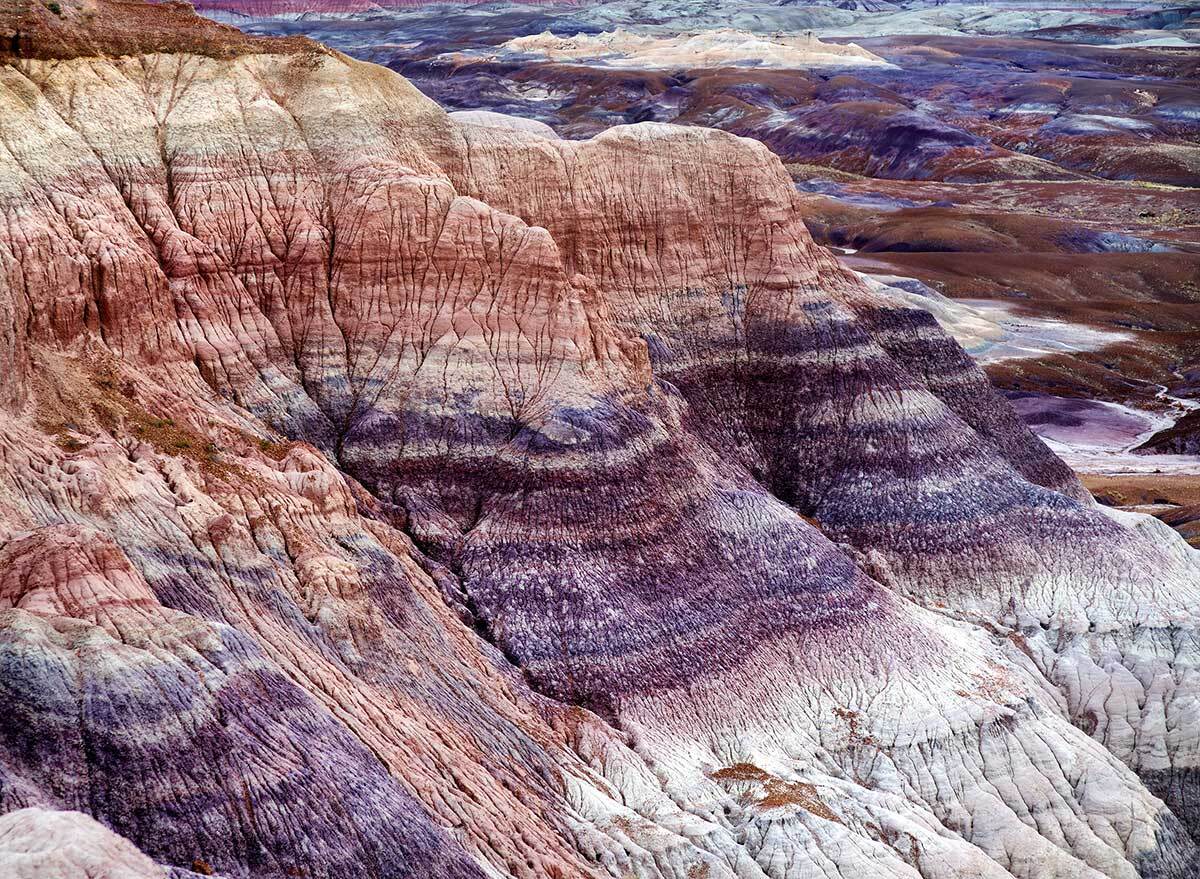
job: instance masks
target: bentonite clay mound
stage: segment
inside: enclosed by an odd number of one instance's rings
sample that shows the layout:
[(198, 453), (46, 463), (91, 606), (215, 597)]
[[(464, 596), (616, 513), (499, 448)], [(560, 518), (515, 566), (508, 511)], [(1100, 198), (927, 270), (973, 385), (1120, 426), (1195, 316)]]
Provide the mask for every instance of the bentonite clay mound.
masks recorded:
[(1196, 619), (1200, 566), (1175, 534), (1154, 519), (1098, 509), (1067, 468), (1039, 443), (932, 317), (874, 293), (811, 241), (791, 179), (766, 147), (722, 132), (642, 124), (572, 143), (541, 126), (489, 114), (448, 115), (389, 70), (310, 50), (197, 54), (187, 42), (144, 54), (15, 59), (0, 70), (0, 805), (2, 876), (463, 877), (1114, 877), (1194, 875), (1198, 752)]

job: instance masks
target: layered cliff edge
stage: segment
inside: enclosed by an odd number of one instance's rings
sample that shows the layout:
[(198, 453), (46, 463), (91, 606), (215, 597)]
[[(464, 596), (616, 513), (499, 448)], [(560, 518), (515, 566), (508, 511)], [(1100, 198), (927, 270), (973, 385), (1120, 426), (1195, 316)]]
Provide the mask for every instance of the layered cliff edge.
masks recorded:
[[(101, 0), (4, 12), (9, 49), (0, 72), (0, 814), (0, 867), (18, 876), (296, 876), (995, 877), (1192, 876), (1196, 871), (1200, 570), (1195, 554), (1159, 522), (1099, 509), (930, 316), (872, 291), (810, 240), (788, 174), (763, 146), (719, 132), (649, 124), (614, 128), (588, 141), (564, 141), (542, 126), (488, 114), (447, 114), (393, 73), (302, 42), (259, 43), (184, 10)], [(104, 50), (114, 21), (129, 32)]]

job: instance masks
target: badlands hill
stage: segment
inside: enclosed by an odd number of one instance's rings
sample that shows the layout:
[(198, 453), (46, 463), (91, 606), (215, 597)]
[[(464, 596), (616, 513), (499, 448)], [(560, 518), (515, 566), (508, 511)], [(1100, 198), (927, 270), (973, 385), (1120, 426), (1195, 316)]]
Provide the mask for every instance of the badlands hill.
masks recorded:
[(639, 70), (656, 69), (676, 70), (697, 67), (720, 67), (728, 65), (751, 64), (756, 67), (795, 69), (856, 66), (886, 65), (883, 59), (853, 44), (823, 43), (811, 35), (767, 37), (726, 28), (692, 35), (656, 38), (618, 29), (593, 36), (581, 32), (573, 36), (557, 36), (549, 31), (508, 40), (499, 47), (501, 52), (559, 62), (591, 62), (607, 66)]
[(0, 12), (0, 560), (0, 875), (24, 877), (739, 877), (1186, 877), (1196, 875), (1200, 564), (1174, 532), (1155, 520), (1099, 508), (930, 316), (867, 286), (809, 238), (799, 193), (766, 146), (719, 131), (644, 123), (569, 142), (537, 124), (485, 113), (448, 115), (395, 74), (304, 42), (253, 41), (171, 5), (68, 0)]

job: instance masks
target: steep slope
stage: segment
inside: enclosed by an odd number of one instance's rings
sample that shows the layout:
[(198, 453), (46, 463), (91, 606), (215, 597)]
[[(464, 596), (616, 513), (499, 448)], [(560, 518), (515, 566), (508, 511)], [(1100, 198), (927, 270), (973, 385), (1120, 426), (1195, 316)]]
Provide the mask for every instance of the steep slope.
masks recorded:
[(0, 68), (0, 363), (5, 368), (0, 425), (0, 804), (0, 865), (21, 868), (43, 840), (85, 829), (80, 855), (38, 874), (67, 876), (79, 858), (143, 859), (135, 867), (254, 877), (311, 876), (1187, 876), (1198, 850), (1179, 820), (1195, 821), (1197, 563), (1164, 525), (1102, 513), (929, 317), (875, 294), (810, 241), (788, 175), (764, 147), (720, 132), (643, 124), (568, 143), (541, 127), (485, 114), (450, 117), (395, 75), (303, 43), (263, 47), (205, 23), (218, 52), (164, 51), (101, 58), (82, 37)]

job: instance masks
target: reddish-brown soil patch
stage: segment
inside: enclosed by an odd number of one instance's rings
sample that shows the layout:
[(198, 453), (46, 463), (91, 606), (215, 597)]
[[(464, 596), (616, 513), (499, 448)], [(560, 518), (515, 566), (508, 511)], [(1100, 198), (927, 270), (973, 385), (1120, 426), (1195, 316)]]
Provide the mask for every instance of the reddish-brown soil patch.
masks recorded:
[(1178, 532), (1193, 546), (1200, 548), (1200, 475), (1158, 474), (1116, 475), (1080, 474), (1081, 481), (1098, 500), (1106, 505), (1129, 509), (1145, 508)]
[(22, 59), (50, 60), (80, 57), (133, 55), (160, 52), (179, 52), (222, 58), (248, 54), (283, 54), (330, 51), (305, 37), (251, 37), (234, 28), (197, 15), (190, 4), (173, 0), (159, 4), (149, 4), (141, 0), (6, 0), (0, 7), (0, 62)]

